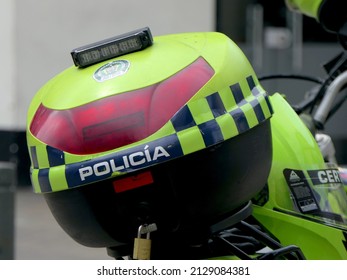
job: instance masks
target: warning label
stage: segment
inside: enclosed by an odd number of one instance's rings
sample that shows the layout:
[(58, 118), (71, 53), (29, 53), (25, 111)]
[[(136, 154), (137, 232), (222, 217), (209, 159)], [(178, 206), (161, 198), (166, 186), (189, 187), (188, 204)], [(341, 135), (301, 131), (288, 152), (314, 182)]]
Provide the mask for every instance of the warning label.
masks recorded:
[(313, 212), (320, 211), (319, 207), (312, 190), (309, 185), (305, 176), (302, 170), (285, 169), (283, 172), (288, 185), (292, 193), (297, 206), (302, 213), (309, 213)]

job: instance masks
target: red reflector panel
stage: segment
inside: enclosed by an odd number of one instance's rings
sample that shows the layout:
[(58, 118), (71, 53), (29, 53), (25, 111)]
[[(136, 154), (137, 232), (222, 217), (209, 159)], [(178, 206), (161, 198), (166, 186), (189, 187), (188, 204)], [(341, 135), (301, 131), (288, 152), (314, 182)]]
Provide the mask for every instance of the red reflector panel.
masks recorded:
[(204, 59), (200, 58), (193, 63), (171, 77), (157, 84), (144, 88), (107, 97), (75, 108), (64, 110), (54, 110), (46, 108), (41, 104), (34, 117), (30, 127), (31, 133), (46, 144), (64, 151), (75, 154), (91, 154), (110, 150), (139, 141), (149, 136), (158, 130), (171, 119), (176, 112), (186, 104), (189, 100), (212, 76), (214, 72)]
[(118, 180), (113, 181), (113, 186), (116, 193), (118, 193), (126, 191), (150, 184), (154, 182), (150, 171), (147, 171), (142, 173), (124, 178), (116, 179)]

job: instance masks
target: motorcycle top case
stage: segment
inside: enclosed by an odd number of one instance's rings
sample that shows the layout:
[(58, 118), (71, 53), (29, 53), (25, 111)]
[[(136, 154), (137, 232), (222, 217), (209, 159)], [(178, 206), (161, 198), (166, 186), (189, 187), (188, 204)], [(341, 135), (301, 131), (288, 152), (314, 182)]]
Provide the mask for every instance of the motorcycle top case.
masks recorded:
[[(153, 44), (145, 49), (128, 53), (84, 67), (71, 66), (46, 83), (34, 97), (28, 110), (27, 140), (31, 161), (31, 178), (34, 191), (43, 194), (54, 216), (65, 231), (79, 243), (89, 246), (111, 247), (127, 242), (137, 229), (139, 220), (155, 220), (162, 231), (192, 233), (221, 219), (244, 205), (265, 186), (271, 168), (272, 146), (270, 120), (273, 113), (269, 97), (260, 84), (247, 58), (237, 45), (225, 35), (217, 32), (198, 32), (157, 36), (153, 38)], [(88, 54), (97, 56), (111, 48)], [(114, 48), (122, 48), (124, 42)]]

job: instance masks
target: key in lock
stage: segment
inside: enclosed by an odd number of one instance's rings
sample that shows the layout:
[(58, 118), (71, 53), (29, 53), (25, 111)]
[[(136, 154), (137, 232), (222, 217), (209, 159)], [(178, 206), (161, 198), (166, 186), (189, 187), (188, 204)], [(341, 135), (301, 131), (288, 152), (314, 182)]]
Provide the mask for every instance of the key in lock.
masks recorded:
[[(142, 260), (148, 260), (150, 259), (151, 251), (151, 243), (150, 234), (151, 232), (156, 230), (156, 224), (152, 224), (148, 225), (141, 225), (138, 229), (138, 233), (137, 238), (134, 239), (133, 259)], [(145, 235), (146, 237), (144, 238), (141, 236)]]

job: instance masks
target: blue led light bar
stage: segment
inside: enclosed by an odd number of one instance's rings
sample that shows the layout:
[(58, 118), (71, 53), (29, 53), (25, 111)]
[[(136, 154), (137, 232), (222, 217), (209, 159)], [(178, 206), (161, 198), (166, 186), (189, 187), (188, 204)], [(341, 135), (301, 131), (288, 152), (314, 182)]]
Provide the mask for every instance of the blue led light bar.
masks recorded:
[(140, 29), (107, 39), (74, 49), (70, 52), (75, 65), (80, 68), (86, 67), (106, 60), (137, 51), (142, 50), (153, 44), (153, 40), (150, 29), (147, 27)]

